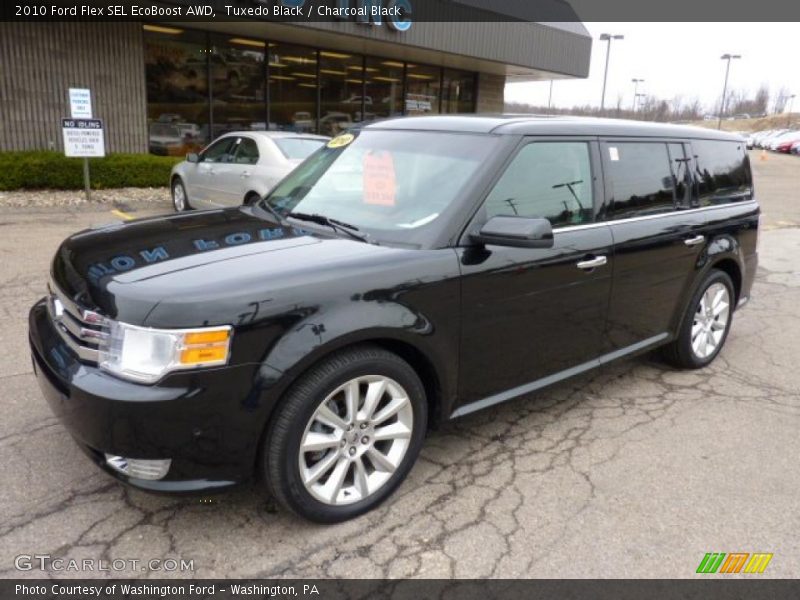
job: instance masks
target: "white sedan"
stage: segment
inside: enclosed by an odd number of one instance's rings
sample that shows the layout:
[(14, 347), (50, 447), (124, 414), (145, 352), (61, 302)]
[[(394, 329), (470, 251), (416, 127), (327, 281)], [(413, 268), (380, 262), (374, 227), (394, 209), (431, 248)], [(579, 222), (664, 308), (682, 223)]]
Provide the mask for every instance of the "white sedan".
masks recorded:
[(266, 131), (245, 131), (230, 133), (220, 137), (198, 154), (188, 154), (185, 160), (172, 169), (170, 182), (173, 205), (176, 211), (248, 204), (263, 196), (307, 157), (327, 142), (329, 138), (317, 135)]

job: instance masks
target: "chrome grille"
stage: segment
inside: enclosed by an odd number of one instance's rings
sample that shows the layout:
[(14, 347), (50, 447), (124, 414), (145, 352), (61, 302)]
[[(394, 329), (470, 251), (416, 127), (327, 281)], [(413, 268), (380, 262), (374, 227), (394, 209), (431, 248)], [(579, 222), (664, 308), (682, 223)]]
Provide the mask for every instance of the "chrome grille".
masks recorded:
[(96, 312), (81, 308), (61, 291), (52, 280), (48, 284), (49, 297), (47, 304), (49, 315), (54, 324), (56, 330), (67, 346), (82, 360), (90, 362), (98, 362), (99, 350), (104, 348), (107, 344), (111, 322), (105, 317)]

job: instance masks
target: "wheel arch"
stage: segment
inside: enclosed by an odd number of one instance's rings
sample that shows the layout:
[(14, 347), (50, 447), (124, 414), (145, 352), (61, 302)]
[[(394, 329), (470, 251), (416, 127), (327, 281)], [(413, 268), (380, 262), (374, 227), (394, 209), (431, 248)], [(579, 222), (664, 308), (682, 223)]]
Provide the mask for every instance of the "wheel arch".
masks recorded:
[(725, 272), (732, 280), (734, 287), (734, 296), (733, 308), (735, 308), (740, 298), (742, 286), (742, 278), (743, 276), (741, 267), (737, 261), (731, 257), (724, 257), (711, 263), (710, 269), (716, 269)]
[(254, 465), (254, 470), (259, 473), (258, 462), (263, 456), (262, 448), (266, 442), (271, 426), (276, 419), (290, 389), (311, 368), (337, 353), (360, 346), (373, 345), (393, 353), (404, 359), (419, 376), (425, 390), (428, 409), (428, 429), (435, 429), (442, 420), (449, 392), (446, 377), (431, 354), (410, 341), (397, 335), (374, 332), (360, 332), (360, 335), (346, 336), (319, 347), (283, 373), (276, 372), (279, 380), (271, 391), (273, 399), (259, 437)]

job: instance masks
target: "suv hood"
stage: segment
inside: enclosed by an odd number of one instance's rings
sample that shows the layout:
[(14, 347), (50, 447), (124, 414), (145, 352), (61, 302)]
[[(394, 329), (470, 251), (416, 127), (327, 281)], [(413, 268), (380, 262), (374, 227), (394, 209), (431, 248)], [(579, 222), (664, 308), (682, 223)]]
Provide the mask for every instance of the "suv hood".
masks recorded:
[(152, 308), (161, 300), (176, 301), (182, 296), (186, 302), (197, 304), (210, 297), (236, 293), (256, 283), (276, 285), (276, 275), (293, 270), (302, 270), (315, 264), (366, 253), (382, 253), (379, 247), (333, 237), (319, 236), (295, 227), (283, 227), (273, 221), (255, 215), (252, 208), (238, 208), (186, 213), (113, 224), (80, 232), (62, 242), (53, 262), (52, 277), (55, 284), (80, 305), (129, 322), (143, 324)]

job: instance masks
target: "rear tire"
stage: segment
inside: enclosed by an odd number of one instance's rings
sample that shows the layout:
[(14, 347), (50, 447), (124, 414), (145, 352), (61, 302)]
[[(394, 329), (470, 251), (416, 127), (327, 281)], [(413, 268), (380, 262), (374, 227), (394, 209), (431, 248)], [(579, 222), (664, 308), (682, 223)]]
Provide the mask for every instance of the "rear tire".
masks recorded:
[(192, 210), (184, 184), (180, 177), (174, 177), (171, 187), (171, 192), (173, 207), (176, 212), (182, 212)]
[(735, 291), (731, 278), (723, 271), (712, 269), (706, 276), (690, 301), (683, 317), (677, 338), (663, 349), (663, 358), (670, 364), (679, 368), (694, 369), (705, 367), (715, 359), (724, 345), (731, 327), (735, 298)]
[(423, 442), (427, 426), (427, 404), (424, 386), (411, 366), (397, 355), (372, 345), (364, 345), (338, 352), (310, 369), (290, 389), (270, 427), (262, 451), (262, 471), (272, 495), (282, 506), (307, 519), (322, 523), (334, 523), (353, 518), (374, 509), (390, 496), (406, 477), (417, 458)]

